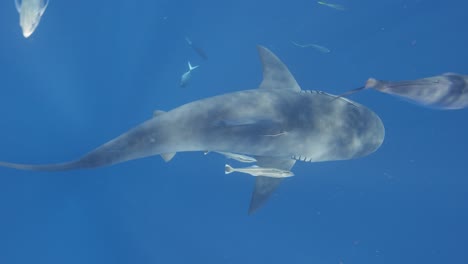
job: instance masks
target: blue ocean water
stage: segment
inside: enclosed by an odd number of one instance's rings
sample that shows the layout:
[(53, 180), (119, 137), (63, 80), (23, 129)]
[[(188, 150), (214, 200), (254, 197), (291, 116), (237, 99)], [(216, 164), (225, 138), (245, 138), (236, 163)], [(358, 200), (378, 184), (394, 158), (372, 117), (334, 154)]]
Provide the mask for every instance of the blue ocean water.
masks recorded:
[[(353, 100), (372, 108), (382, 119), (386, 128), (385, 142), (377, 152), (361, 159), (319, 163), (297, 163), (293, 170), (297, 176), (286, 180), (264, 207), (251, 217), (246, 214), (255, 178), (241, 174), (224, 175), (224, 158), (216, 154), (180, 153), (168, 164), (157, 156), (98, 169), (57, 173), (29, 172), (0, 168), (0, 263), (280, 263), (468, 263), (468, 168), (467, 110), (441, 111), (427, 109), (375, 91), (367, 91), (351, 96)], [(188, 1), (61, 1), (51, 0), (36, 32), (28, 40), (22, 36), (13, 0), (0, 2), (0, 160), (29, 163), (48, 163), (72, 160), (151, 117), (154, 109), (167, 110), (197, 99), (257, 87), (261, 80), (261, 67), (255, 46), (260, 44), (270, 48), (286, 63), (303, 89), (316, 89), (337, 94), (362, 85), (370, 77), (392, 80), (416, 79), (446, 72), (468, 73), (467, 2), (459, 0), (428, 0), (334, 1), (347, 9), (342, 11), (320, 5), (313, 1), (216, 1), (210, 0)], [(201, 68), (194, 70), (191, 82), (186, 88), (179, 88), (180, 77), (187, 69), (187, 60)], [(330, 53), (294, 46), (291, 42), (320, 44), (330, 49)], [(187, 36), (207, 53), (208, 60), (201, 59), (185, 42)]]

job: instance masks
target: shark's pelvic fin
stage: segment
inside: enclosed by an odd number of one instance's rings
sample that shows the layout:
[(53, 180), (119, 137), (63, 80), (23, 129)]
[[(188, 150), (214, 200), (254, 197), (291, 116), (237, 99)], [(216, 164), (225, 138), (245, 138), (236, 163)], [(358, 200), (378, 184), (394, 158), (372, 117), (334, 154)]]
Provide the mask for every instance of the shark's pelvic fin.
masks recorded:
[(302, 91), (295, 79), (286, 66), (278, 57), (265, 47), (261, 46), (257, 46), (261, 61), (263, 70), (263, 80), (258, 89), (280, 89), (285, 90)]
[(165, 153), (161, 154), (161, 156), (165, 162), (169, 162), (176, 154), (176, 152), (172, 153)]
[[(258, 209), (265, 204), (265, 203), (271, 195), (277, 188), (283, 179), (281, 178), (276, 178), (260, 176), (261, 177), (256, 177), (255, 185), (251, 200), (250, 205), (248, 212), (249, 215), (254, 213)], [(257, 165), (260, 167), (271, 168), (275, 168), (283, 170), (290, 171), (295, 164), (295, 160), (288, 158), (264, 157), (255, 157), (257, 160)]]

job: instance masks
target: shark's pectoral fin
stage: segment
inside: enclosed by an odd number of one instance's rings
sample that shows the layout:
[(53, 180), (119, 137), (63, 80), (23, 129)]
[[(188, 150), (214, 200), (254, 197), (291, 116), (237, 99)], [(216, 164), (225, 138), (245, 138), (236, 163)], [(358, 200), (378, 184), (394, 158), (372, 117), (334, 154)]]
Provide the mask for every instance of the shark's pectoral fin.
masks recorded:
[(277, 188), (283, 179), (281, 178), (276, 178), (261, 176), (256, 177), (255, 186), (252, 196), (249, 208), (248, 215), (252, 214), (263, 205)]
[[(260, 176), (256, 177), (256, 181), (249, 208), (249, 215), (253, 213), (262, 206), (263, 206), (268, 199), (277, 188), (283, 179), (281, 178), (276, 178)], [(295, 160), (288, 158), (266, 157), (255, 157), (257, 160), (257, 165), (260, 167), (271, 168), (275, 168), (290, 171), (295, 164)]]
[(169, 162), (176, 154), (176, 152), (172, 153), (165, 153), (161, 154), (161, 156), (165, 162)]
[(302, 91), (295, 79), (286, 66), (278, 57), (265, 47), (261, 46), (257, 46), (261, 61), (263, 69), (263, 80), (258, 89), (281, 90)]
[(19, 13), (21, 12), (21, 4), (22, 4), (21, 0), (15, 0), (15, 4), (16, 8)]

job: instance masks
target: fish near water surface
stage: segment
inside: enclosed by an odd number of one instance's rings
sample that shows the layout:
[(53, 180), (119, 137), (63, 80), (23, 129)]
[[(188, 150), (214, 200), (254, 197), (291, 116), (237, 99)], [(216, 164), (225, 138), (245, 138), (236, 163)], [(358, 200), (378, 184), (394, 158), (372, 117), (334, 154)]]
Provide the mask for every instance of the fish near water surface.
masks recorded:
[[(23, 170), (42, 171), (58, 171), (95, 168), (112, 165), (149, 156), (161, 155), (165, 161), (170, 161), (177, 152), (196, 151), (203, 152), (207, 151), (235, 153), (255, 158), (257, 167), (291, 171), (296, 161), (316, 162), (354, 159), (368, 155), (377, 150), (383, 142), (385, 131), (382, 121), (374, 112), (363, 106), (344, 98), (340, 98), (321, 91), (302, 90), (286, 66), (269, 50), (259, 45), (258, 49), (263, 68), (263, 80), (258, 89), (233, 92), (191, 102), (167, 112), (155, 111), (153, 117), (125, 133), (115, 138), (76, 160), (64, 163), (39, 165), (0, 162), (0, 166)], [(281, 182), (282, 178), (264, 177), (257, 177), (249, 209), (250, 214), (264, 204)]]
[(20, 16), (20, 25), (22, 29), (23, 37), (28, 38), (35, 31), (49, 3), (49, 0), (15, 0), (15, 5), (18, 12)]

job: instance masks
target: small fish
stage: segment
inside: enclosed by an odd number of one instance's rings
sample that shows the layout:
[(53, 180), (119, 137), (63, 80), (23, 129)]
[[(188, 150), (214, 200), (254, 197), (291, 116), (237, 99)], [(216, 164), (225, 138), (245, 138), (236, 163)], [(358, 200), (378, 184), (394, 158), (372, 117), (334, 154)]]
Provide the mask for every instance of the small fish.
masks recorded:
[(27, 38), (33, 33), (39, 24), (40, 20), (46, 9), (48, 5), (49, 1), (47, 0), (15, 0), (15, 5), (17, 10), (20, 15), (20, 25), (22, 29), (23, 37)]
[[(225, 156), (226, 158), (236, 160), (240, 162), (247, 163), (253, 163), (258, 161), (255, 158), (248, 156), (240, 154), (233, 153), (227, 152), (213, 151), (215, 152)], [(207, 150), (204, 154), (206, 155), (210, 152), (208, 151)]]
[(293, 45), (294, 45), (301, 48), (306, 48), (311, 47), (315, 49), (320, 52), (325, 53), (330, 53), (331, 51), (331, 50), (323, 46), (311, 43), (312, 44), (307, 44), (301, 45), (303, 44), (298, 44), (297, 42), (291, 41)]
[(231, 167), (228, 163), (225, 166), (225, 174), (229, 174), (233, 172), (237, 172), (249, 174), (253, 176), (263, 176), (275, 178), (284, 178), (294, 176), (294, 172), (273, 168), (265, 168), (254, 165), (249, 167), (243, 168), (235, 168)]
[(188, 44), (199, 56), (205, 60), (209, 59), (208, 58), (206, 53), (203, 49), (196, 45), (194, 45), (192, 41), (187, 37), (185, 37), (185, 39)]
[(345, 9), (345, 7), (341, 5), (337, 4), (326, 3), (326, 2), (321, 1), (317, 1), (318, 4), (326, 6), (337, 10), (344, 11)]
[(374, 78), (369, 78), (364, 86), (356, 89), (351, 90), (337, 97), (346, 96), (363, 90), (371, 88), (381, 92), (397, 96), (417, 104), (436, 109), (443, 109), (447, 110), (452, 109), (460, 109), (468, 107), (468, 75), (462, 75), (454, 73), (445, 73), (441, 75), (413, 80), (399, 81), (388, 81), (378, 80)]
[(186, 72), (181, 76), (180, 87), (186, 87), (188, 83), (191, 78), (191, 74), (192, 70), (193, 70), (199, 67), (198, 65), (194, 66), (193, 67), (189, 61), (188, 64), (189, 70)]

